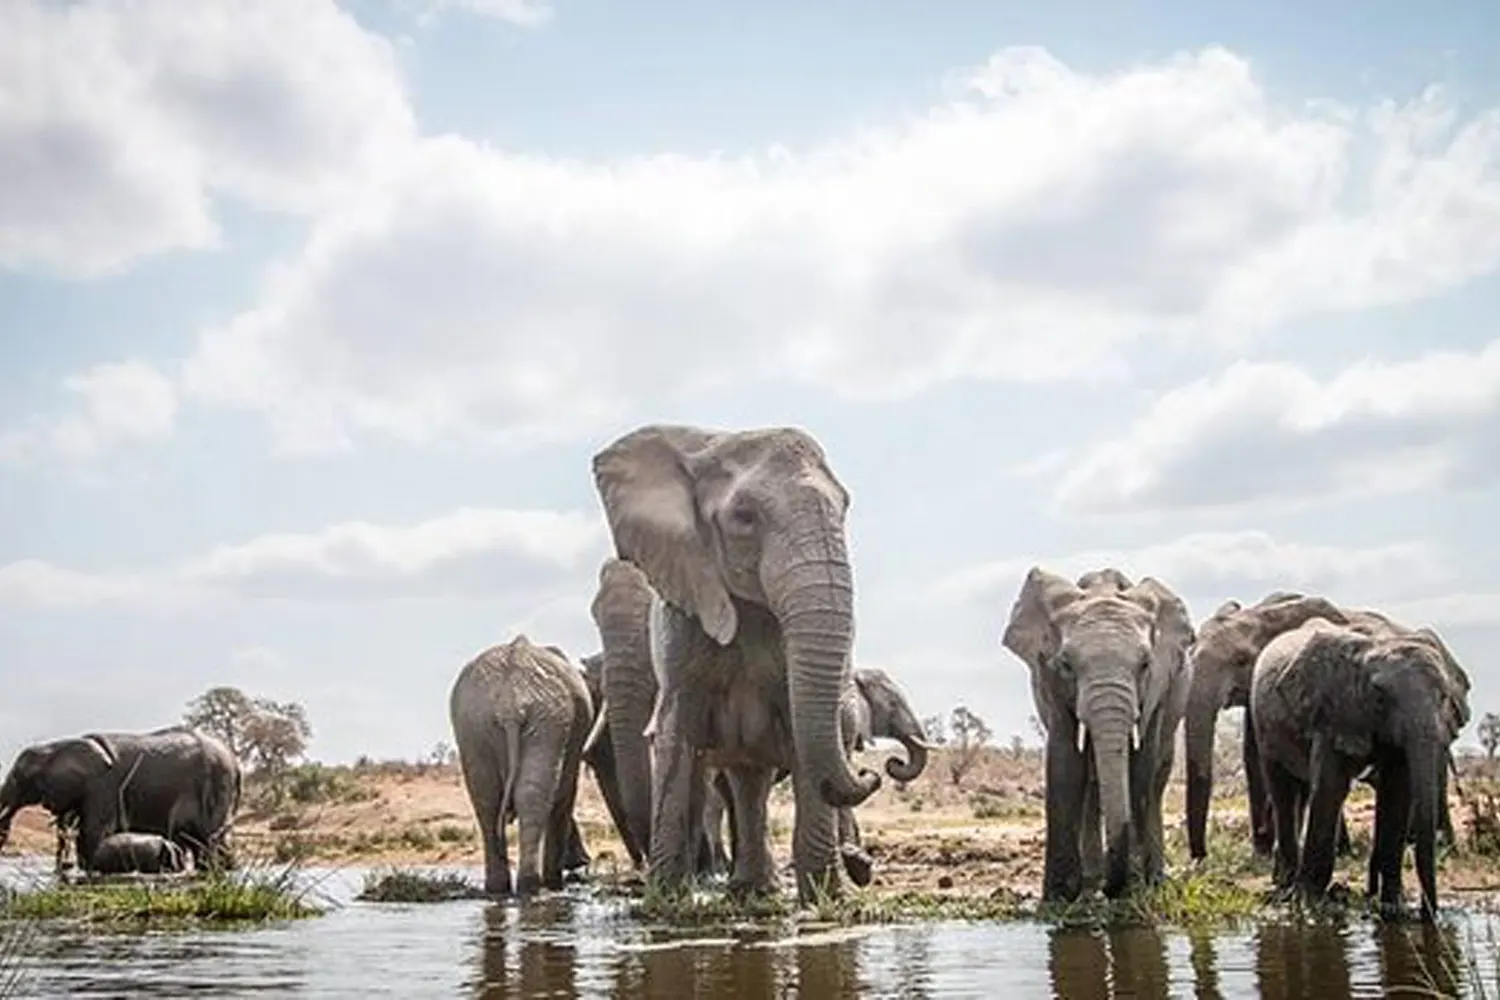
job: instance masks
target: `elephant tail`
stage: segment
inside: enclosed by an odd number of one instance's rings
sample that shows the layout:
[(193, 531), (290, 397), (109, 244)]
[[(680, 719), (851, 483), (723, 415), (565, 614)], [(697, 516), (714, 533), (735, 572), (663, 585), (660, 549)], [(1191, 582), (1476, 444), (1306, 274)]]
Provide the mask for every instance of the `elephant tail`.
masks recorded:
[(520, 722), (511, 722), (503, 725), (506, 753), (507, 770), (502, 798), (498, 823), (502, 829), (512, 814), (514, 791), (519, 779), (520, 769), (520, 753), (521, 745)]

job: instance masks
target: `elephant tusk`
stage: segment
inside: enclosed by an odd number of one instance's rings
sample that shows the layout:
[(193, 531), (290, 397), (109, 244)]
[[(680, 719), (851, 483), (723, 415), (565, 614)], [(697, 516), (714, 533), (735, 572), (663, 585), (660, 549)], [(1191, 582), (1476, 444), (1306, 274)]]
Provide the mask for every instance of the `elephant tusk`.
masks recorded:
[(1132, 752), (1138, 752), (1140, 749), (1140, 738), (1139, 723), (1132, 725), (1131, 734), (1131, 746)]
[(604, 730), (607, 723), (607, 711), (609, 703), (608, 698), (602, 698), (600, 706), (584, 744), (582, 753), (587, 756), (593, 749)]
[(1077, 749), (1080, 754), (1084, 753), (1087, 739), (1087, 729), (1081, 721), (1077, 727)]

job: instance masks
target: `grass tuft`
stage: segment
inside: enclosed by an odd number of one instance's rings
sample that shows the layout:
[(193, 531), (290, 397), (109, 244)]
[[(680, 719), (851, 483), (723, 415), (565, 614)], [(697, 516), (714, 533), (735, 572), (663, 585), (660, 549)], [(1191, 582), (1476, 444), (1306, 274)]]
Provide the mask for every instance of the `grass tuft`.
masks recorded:
[(392, 903), (427, 903), (486, 898), (486, 894), (460, 873), (430, 873), (392, 868), (384, 872), (371, 872), (366, 874), (363, 887), (357, 898), (361, 901)]

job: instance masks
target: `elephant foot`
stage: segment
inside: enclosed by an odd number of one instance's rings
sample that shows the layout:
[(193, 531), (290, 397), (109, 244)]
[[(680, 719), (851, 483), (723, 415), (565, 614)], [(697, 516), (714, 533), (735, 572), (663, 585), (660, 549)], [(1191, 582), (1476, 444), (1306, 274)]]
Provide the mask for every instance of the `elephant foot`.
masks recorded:
[(540, 875), (527, 873), (519, 876), (516, 881), (516, 897), (521, 898), (529, 898), (538, 895), (543, 887)]
[(873, 869), (873, 859), (861, 846), (852, 844), (844, 844), (839, 848), (845, 870), (853, 884), (859, 887), (864, 887), (869, 885), (872, 879)]
[(773, 898), (779, 895), (780, 888), (774, 877), (769, 879), (747, 879), (731, 877), (726, 886), (726, 893), (731, 900), (740, 904), (750, 903), (757, 900)]
[(509, 878), (502, 880), (485, 880), (485, 895), (494, 900), (502, 900), (510, 898), (512, 894), (512, 886)]

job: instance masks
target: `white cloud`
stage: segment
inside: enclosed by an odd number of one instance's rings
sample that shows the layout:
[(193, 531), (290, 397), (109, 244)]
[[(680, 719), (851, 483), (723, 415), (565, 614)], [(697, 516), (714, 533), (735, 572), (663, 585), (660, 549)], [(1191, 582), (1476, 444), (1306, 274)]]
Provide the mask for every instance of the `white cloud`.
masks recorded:
[(53, 457), (71, 461), (90, 459), (118, 444), (149, 441), (166, 437), (172, 432), (178, 411), (177, 391), (171, 379), (149, 364), (137, 360), (99, 365), (63, 379), (62, 388), (79, 398), (76, 407), (62, 416), (35, 415), (18, 426), (0, 433), (0, 462), (21, 462)]
[(1121, 374), (1133, 345), (1145, 337), (1206, 338), (1225, 346), (1291, 317), (1418, 298), (1453, 286), (1500, 263), (1500, 112), (1459, 121), (1433, 90), (1407, 106), (1335, 111), (1274, 107), (1240, 58), (1217, 48), (1104, 76), (1076, 73), (1037, 48), (1011, 48), (966, 77), (951, 101), (899, 122), (794, 153), (780, 148), (742, 158), (657, 155), (588, 163), (499, 151), (455, 137), (421, 140), (370, 185), (320, 220), (305, 250), (268, 280), (259, 305), (206, 334), (186, 373), (197, 399), (266, 412), (280, 451), (340, 449), (369, 431), (416, 442), (452, 435), (534, 441), (598, 428), (641, 401), (733, 379), (798, 378), (861, 398), (896, 398), (953, 379), (1105, 378)]
[(1457, 592), (1402, 602), (1389, 609), (1392, 616), (1413, 626), (1427, 624), (1437, 627), (1471, 627), (1500, 626), (1500, 592)]
[(1287, 363), (1237, 363), (1222, 373), (1167, 392), (1119, 437), (1092, 448), (1064, 473), (1055, 492), (1059, 507), (1077, 514), (1237, 506), (1260, 501), (1299, 501), (1368, 493), (1409, 491), (1439, 485), (1476, 485), (1493, 477), (1500, 465), (1500, 340), (1475, 353), (1440, 349), (1406, 361), (1362, 361), (1323, 381)]
[(535, 27), (546, 23), (551, 19), (553, 12), (550, 4), (536, 0), (409, 0), (423, 8), (422, 13), (424, 20), (449, 9), (463, 10), (481, 16), (509, 22), (524, 27)]
[(1447, 567), (1427, 544), (1403, 542), (1360, 548), (1281, 541), (1262, 531), (1197, 533), (1132, 550), (1100, 549), (1060, 555), (1019, 556), (962, 570), (942, 580), (929, 594), (938, 603), (982, 607), (992, 612), (1013, 600), (1031, 566), (1038, 565), (1070, 578), (1109, 565), (1120, 569), (1134, 579), (1152, 575), (1173, 588), (1202, 616), (1224, 599), (1257, 600), (1270, 590), (1296, 590), (1321, 594), (1356, 603), (1393, 595), (1410, 596), (1447, 579)]
[(237, 545), (222, 545), (205, 554), (164, 569), (146, 572), (77, 571), (30, 559), (0, 567), (0, 603), (54, 609), (115, 604), (175, 607), (216, 598), (268, 599), (290, 601), (402, 598), (462, 598), (534, 590), (539, 596), (591, 572), (603, 553), (604, 526), (601, 518), (574, 512), (466, 508), (413, 526), (383, 526), (358, 521), (332, 525), (316, 532), (266, 534)]
[(218, 239), (209, 200), (225, 194), (271, 210), (308, 212), (334, 197), (341, 188), (376, 168), (392, 147), (410, 141), (415, 128), (388, 42), (363, 30), (330, 0), (225, 0), (43, 3), (38, 0), (9, 0), (0, 6), (0, 266), (82, 277), (117, 271), (137, 258), (177, 248), (210, 248)]

